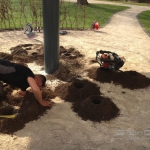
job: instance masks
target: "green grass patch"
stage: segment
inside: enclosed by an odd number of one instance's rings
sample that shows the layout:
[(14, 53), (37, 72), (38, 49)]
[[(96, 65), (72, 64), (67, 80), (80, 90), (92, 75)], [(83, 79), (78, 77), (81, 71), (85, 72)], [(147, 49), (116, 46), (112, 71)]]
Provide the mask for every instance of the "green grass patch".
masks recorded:
[[(87, 6), (81, 5), (83, 6), (77, 6), (76, 3), (68, 2), (66, 2), (62, 1), (60, 5), (60, 29), (88, 29), (90, 28), (93, 21), (93, 20), (97, 20), (99, 22), (100, 26), (101, 27), (102, 27), (106, 24), (113, 14), (118, 13), (116, 12), (122, 11), (129, 8), (129, 7), (124, 6), (120, 6), (103, 4), (90, 4)], [(42, 12), (42, 7), (39, 1), (32, 1), (26, 0), (22, 1), (16, 0), (12, 0), (6, 10), (9, 12), (5, 13), (5, 17), (4, 17), (0, 14), (1, 15), (0, 22), (0, 29), (19, 29), (24, 27), (24, 26), (27, 22), (33, 25), (33, 27), (39, 26), (43, 27)], [(34, 15), (36, 11), (37, 15)], [(19, 3), (22, 2), (24, 3)]]
[(139, 14), (138, 17), (139, 20), (142, 25), (149, 34), (150, 34), (150, 10), (146, 11), (145, 11)]
[(62, 5), (61, 9), (60, 22), (60, 28), (65, 28), (82, 29), (86, 29), (90, 28), (93, 21), (93, 20), (97, 20), (99, 23), (101, 27), (105, 25), (111, 17), (114, 14), (120, 11), (122, 11), (129, 8), (130, 7), (122, 6), (111, 5), (103, 4), (90, 4), (87, 6), (77, 6), (76, 3), (64, 2)]
[[(38, 22), (41, 22), (41, 17), (40, 17), (41, 12), (42, 12), (40, 8), (42, 7), (41, 5), (41, 1), (21, 0), (12, 0), (8, 1), (2, 1), (0, 7), (0, 30), (4, 30), (17, 29), (22, 29), (28, 21), (29, 22), (34, 25), (38, 23), (40, 24), (42, 24)], [(37, 14), (36, 16), (34, 15)]]

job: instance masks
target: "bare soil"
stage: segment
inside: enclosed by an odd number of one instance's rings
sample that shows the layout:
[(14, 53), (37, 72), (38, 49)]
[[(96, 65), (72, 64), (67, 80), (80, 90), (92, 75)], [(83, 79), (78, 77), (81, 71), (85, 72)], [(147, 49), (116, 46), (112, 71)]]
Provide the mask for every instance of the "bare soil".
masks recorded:
[[(0, 107), (2, 108), (1, 112), (10, 114), (15, 110), (20, 112), (15, 123), (12, 119), (0, 118), (0, 149), (38, 150), (55, 149), (106, 149), (137, 149), (141, 150), (146, 149), (150, 149), (149, 140), (149, 134), (144, 134), (150, 132), (149, 126), (150, 122), (149, 96), (150, 90), (149, 82), (150, 76), (149, 66), (150, 64), (150, 38), (138, 21), (137, 15), (146, 10), (150, 10), (149, 6), (141, 6), (99, 1), (92, 1), (91, 2), (112, 4), (129, 6), (130, 9), (117, 13), (111, 17), (110, 22), (105, 26), (96, 31), (87, 30), (85, 31), (79, 31), (67, 30), (67, 35), (60, 35), (60, 58), (59, 67), (54, 73), (50, 74), (45, 73), (43, 57), (43, 33), (37, 33), (37, 40), (29, 40), (23, 31), (0, 32), (0, 57), (6, 59), (25, 65), (32, 69), (34, 73), (41, 73), (47, 76), (46, 87), (41, 89), (46, 100), (51, 100), (55, 104), (50, 108), (43, 108), (36, 101), (29, 87), (27, 96), (23, 98), (18, 95), (18, 89), (9, 85), (5, 85), (6, 98)], [(101, 70), (99, 64), (95, 61), (96, 51), (101, 49), (112, 51), (127, 59), (120, 72), (108, 72)], [(120, 131), (122, 131), (124, 134), (120, 136)], [(13, 133), (13, 137), (8, 135)], [(129, 133), (134, 134), (132, 137)]]
[[(55, 78), (66, 82), (56, 87), (54, 91), (47, 87), (41, 89), (43, 95), (43, 99), (52, 99), (57, 96), (66, 101), (72, 103), (72, 110), (78, 114), (83, 120), (90, 120), (94, 122), (108, 121), (115, 118), (115, 117), (119, 116), (119, 108), (112, 102), (110, 98), (105, 97), (101, 96), (100, 88), (96, 84), (89, 81), (85, 79), (78, 79), (80, 76), (77, 71), (81, 68), (84, 69), (85, 64), (82, 64), (82, 60), (85, 56), (73, 47), (66, 49), (62, 46), (60, 46), (60, 61), (66, 62), (70, 65), (59, 69), (54, 73)], [(38, 103), (30, 89), (25, 97), (20, 97), (17, 92), (17, 88), (9, 85), (5, 85), (4, 91), (5, 89), (6, 96), (1, 107), (0, 112), (1, 115), (11, 115), (16, 113), (16, 117), (13, 119), (4, 118), (0, 118), (0, 133), (12, 134), (17, 131), (25, 127), (25, 124), (31, 121), (36, 120), (47, 112), (47, 109), (52, 109), (48, 107), (43, 107)], [(135, 71), (123, 71), (113, 72), (101, 70), (100, 67), (93, 67), (87, 70), (89, 78), (93, 79), (102, 83), (110, 83), (112, 82), (117, 85), (121, 85), (123, 88), (134, 89), (145, 88), (150, 86), (150, 79), (143, 75)], [(32, 63), (33, 59), (37, 65), (43, 66), (43, 53), (44, 49), (42, 44), (24, 44), (14, 47), (10, 48), (11, 54), (4, 53), (0, 53), (2, 59), (4, 59), (17, 62), (27, 66), (28, 63)], [(96, 61), (89, 60), (88, 64), (89, 63), (96, 63)], [(17, 112), (14, 112), (16, 106), (18, 107)]]

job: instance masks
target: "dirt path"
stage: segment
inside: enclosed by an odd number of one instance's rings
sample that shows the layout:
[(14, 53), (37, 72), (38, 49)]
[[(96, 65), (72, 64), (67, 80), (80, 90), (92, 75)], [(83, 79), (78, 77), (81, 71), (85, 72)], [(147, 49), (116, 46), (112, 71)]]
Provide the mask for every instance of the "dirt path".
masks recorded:
[[(13, 137), (8, 135), (0, 134), (0, 149), (7, 150), (13, 149), (16, 150), (57, 150), (80, 150), (89, 149), (102, 150), (100, 149), (109, 150), (114, 149), (121, 150), (119, 149), (146, 150), (150, 149), (150, 130), (149, 126), (150, 122), (149, 98), (150, 88), (135, 90), (131, 90), (123, 88), (119, 85), (117, 86), (112, 83), (102, 83), (94, 82), (99, 86), (103, 95), (112, 99), (115, 104), (121, 109), (121, 115), (116, 119), (109, 122), (105, 122), (94, 124), (90, 121), (82, 121), (71, 109), (71, 104), (65, 102), (57, 97), (54, 100), (56, 104), (48, 113), (36, 121), (28, 123), (25, 128), (15, 133)], [(104, 28), (101, 28), (97, 31), (68, 31), (68, 34), (64, 36), (60, 36), (60, 45), (67, 47), (73, 47), (82, 53), (85, 54), (87, 59), (95, 58), (95, 52), (101, 49), (114, 51), (126, 58), (126, 62), (122, 69), (123, 70), (134, 70), (150, 78), (149, 66), (150, 64), (150, 38), (141, 27), (136, 17), (141, 12), (145, 10), (150, 10), (150, 7), (138, 6), (130, 6), (131, 8), (122, 12), (115, 14)], [(0, 32), (0, 51), (6, 52), (10, 53), (9, 48), (20, 44), (39, 43), (39, 42), (27, 39), (26, 35), (21, 31), (10, 32)], [(35, 72), (39, 72), (40, 68), (34, 64), (29, 64)], [(37, 39), (43, 40), (43, 35), (39, 32)], [(48, 81), (49, 87), (53, 86), (56, 82)], [(98, 64), (92, 65), (98, 67)]]

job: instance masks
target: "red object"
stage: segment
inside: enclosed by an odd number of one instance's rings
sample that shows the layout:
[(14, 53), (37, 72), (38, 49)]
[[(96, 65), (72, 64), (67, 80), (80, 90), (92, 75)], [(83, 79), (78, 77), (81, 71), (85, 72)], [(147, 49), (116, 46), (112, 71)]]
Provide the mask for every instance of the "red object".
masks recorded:
[(109, 68), (110, 64), (105, 62), (103, 62), (102, 65), (104, 68)]
[(99, 23), (97, 21), (94, 25), (94, 27), (97, 31), (99, 28)]
[(104, 59), (107, 59), (108, 57), (108, 55), (104, 54), (103, 54), (100, 56)]
[[(104, 68), (109, 68), (109, 65), (111, 65), (107, 62), (103, 62), (102, 65)], [(108, 55), (104, 54), (103, 54), (100, 56), (104, 59), (108, 59)]]

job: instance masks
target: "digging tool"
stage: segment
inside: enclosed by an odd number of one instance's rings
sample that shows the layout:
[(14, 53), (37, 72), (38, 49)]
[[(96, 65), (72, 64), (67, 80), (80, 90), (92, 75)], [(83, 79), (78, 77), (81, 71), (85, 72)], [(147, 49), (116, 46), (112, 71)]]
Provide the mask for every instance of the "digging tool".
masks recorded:
[[(1, 109), (0, 118), (8, 118), (13, 119), (17, 116), (21, 114), (19, 112), (18, 114), (19, 108), (16, 106), (3, 106)], [(6, 107), (7, 109), (8, 110), (10, 111), (8, 112), (4, 111), (5, 108), (6, 110)], [(11, 108), (9, 109), (8, 109), (7, 107), (9, 107)], [(13, 110), (12, 111), (12, 109), (13, 109)]]
[(24, 32), (27, 36), (29, 39), (33, 39), (37, 36), (35, 32), (34, 33), (33, 28), (28, 22), (24, 27)]
[(11, 114), (13, 115), (0, 115), (0, 118), (7, 118), (14, 119), (16, 116), (16, 114)]
[(120, 57), (119, 56), (119, 55), (115, 53), (110, 51), (106, 51), (100, 50), (101, 51), (97, 51), (96, 54), (96, 61), (100, 64), (100, 68), (104, 70), (111, 71), (120, 71), (119, 69), (124, 65), (125, 61), (125, 59)]
[[(27, 23), (24, 27), (24, 34), (26, 34), (29, 39), (33, 39), (42, 43), (44, 42), (40, 40), (39, 39), (35, 39), (37, 36), (36, 32), (34, 31), (32, 26), (30, 25), (32, 24)], [(66, 35), (67, 33), (67, 31), (63, 30), (59, 32), (61, 36), (62, 35)]]

